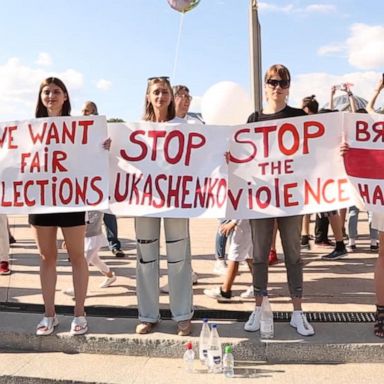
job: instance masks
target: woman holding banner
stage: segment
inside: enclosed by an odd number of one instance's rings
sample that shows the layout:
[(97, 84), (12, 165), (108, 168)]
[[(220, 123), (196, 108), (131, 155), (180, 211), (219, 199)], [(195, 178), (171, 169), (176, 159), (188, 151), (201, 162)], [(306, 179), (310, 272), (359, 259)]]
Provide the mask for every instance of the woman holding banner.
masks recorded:
[[(300, 251), (302, 216), (276, 217), (285, 257), (289, 289), (293, 304), (293, 312), (290, 323), (302, 336), (314, 335), (314, 329), (308, 322), (306, 316), (302, 311), (303, 275), (302, 261)], [(264, 296), (268, 295), (267, 287), (268, 281), (268, 260), (275, 218), (250, 219), (253, 245), (253, 281), (256, 304), (255, 310), (251, 314), (244, 327), (246, 331), (256, 331), (260, 329), (261, 306)], [(267, 106), (260, 112), (255, 112), (249, 116), (248, 123), (260, 121), (271, 120), (300, 116), (307, 114), (301, 109), (293, 108), (287, 105), (291, 78), (289, 71), (285, 66), (277, 64), (270, 67), (265, 74), (265, 83), (264, 87)]]
[[(375, 211), (372, 215), (372, 220), (371, 227), (379, 231), (379, 252), (377, 261), (375, 267), (374, 276), (376, 300), (376, 319), (374, 327), (374, 332), (377, 337), (384, 338), (384, 213)], [(376, 112), (374, 107), (376, 100), (380, 93), (384, 88), (384, 73), (378, 83), (373, 95), (367, 105), (367, 111), (371, 114)], [(349, 149), (349, 145), (345, 142), (341, 147), (341, 153), (344, 157)]]
[[(192, 276), (189, 225), (188, 219), (180, 218), (163, 218), (166, 241), (166, 247), (168, 267), (168, 279), (170, 303), (170, 307), (173, 319), (177, 322), (177, 335), (184, 336), (191, 334), (191, 319), (193, 315), (192, 293)], [(149, 334), (160, 318), (159, 309), (159, 261), (160, 256), (159, 247), (161, 218), (149, 217), (135, 217), (135, 226), (137, 245), (137, 292), (139, 319), (140, 323), (136, 326), (136, 334)], [(168, 77), (154, 77), (148, 79), (145, 101), (145, 110), (143, 120), (153, 122), (184, 122), (183, 119), (175, 117), (175, 103), (171, 86)]]
[[(40, 277), (45, 310), (44, 317), (37, 326), (36, 335), (48, 335), (53, 333), (54, 329), (58, 324), (54, 305), (57, 276), (56, 266), (57, 260), (57, 233), (59, 226), (62, 231), (72, 266), (75, 297), (74, 318), (71, 324), (70, 334), (77, 335), (86, 333), (88, 328), (84, 310), (84, 305), (88, 282), (88, 267), (84, 255), (85, 217), (85, 212), (71, 212), (67, 213), (29, 214), (29, 222), (32, 227), (41, 258), (40, 265)], [(36, 109), (36, 117), (46, 117), (69, 116), (71, 109), (69, 95), (66, 87), (60, 79), (51, 77), (44, 80), (40, 86)]]

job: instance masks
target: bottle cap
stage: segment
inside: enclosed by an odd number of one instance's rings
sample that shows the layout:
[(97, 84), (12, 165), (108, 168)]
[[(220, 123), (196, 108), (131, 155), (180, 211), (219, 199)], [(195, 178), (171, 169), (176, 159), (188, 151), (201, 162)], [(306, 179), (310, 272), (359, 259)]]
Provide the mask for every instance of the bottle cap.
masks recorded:
[(211, 328), (217, 328), (217, 324), (213, 324), (212, 323)]
[(208, 323), (208, 318), (203, 318), (203, 322), (206, 323)]
[(185, 347), (187, 350), (191, 350), (192, 348), (192, 342), (190, 341), (186, 343), (185, 342)]
[(225, 353), (232, 353), (233, 350), (231, 345), (227, 345), (226, 347), (225, 345)]

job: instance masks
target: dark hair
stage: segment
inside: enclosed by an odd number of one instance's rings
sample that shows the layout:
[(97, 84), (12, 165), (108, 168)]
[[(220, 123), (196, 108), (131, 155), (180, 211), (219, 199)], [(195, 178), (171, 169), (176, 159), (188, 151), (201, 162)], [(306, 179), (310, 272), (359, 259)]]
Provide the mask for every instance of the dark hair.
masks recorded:
[(69, 116), (71, 111), (71, 106), (68, 92), (66, 87), (64, 83), (59, 79), (55, 77), (49, 77), (42, 81), (40, 85), (37, 103), (35, 113), (35, 117), (48, 117), (48, 113), (47, 109), (43, 104), (41, 98), (41, 93), (43, 88), (49, 84), (53, 84), (59, 87), (63, 91), (67, 98), (64, 102), (61, 115), (64, 116)]
[(360, 108), (356, 110), (356, 113), (368, 113), (368, 111), (364, 108)]
[(173, 86), (173, 92), (175, 97), (180, 91), (186, 91), (184, 92), (190, 93), (190, 91), (188, 87), (184, 85), (175, 85), (177, 86)]
[(319, 104), (316, 99), (315, 97), (317, 96), (313, 95), (310, 95), (312, 96), (305, 97), (302, 102), (302, 109), (307, 108), (308, 108), (310, 112), (314, 114), (318, 113), (319, 109)]
[(168, 77), (152, 77), (148, 79), (146, 92), (145, 97), (145, 107), (144, 111), (143, 120), (155, 122), (155, 115), (154, 111), (153, 106), (148, 100), (147, 96), (149, 95), (150, 89), (154, 84), (161, 83), (165, 85), (168, 89), (170, 93), (171, 97), (171, 101), (168, 107), (167, 116), (167, 121), (174, 119), (176, 115), (175, 108), (174, 96), (172, 88)]
[(338, 110), (325, 108), (321, 108), (323, 109), (320, 109), (318, 113), (320, 114), (324, 113), (337, 112), (338, 112)]
[(265, 74), (264, 79), (265, 82), (272, 76), (276, 74), (278, 74), (281, 78), (282, 80), (291, 81), (291, 77), (288, 68), (281, 64), (274, 64), (269, 68)]

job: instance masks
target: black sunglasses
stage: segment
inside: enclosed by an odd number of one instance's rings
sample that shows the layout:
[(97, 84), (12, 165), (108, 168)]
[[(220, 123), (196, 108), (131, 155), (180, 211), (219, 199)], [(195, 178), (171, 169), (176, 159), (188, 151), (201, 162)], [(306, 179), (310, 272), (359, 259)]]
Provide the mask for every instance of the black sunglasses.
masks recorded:
[(273, 88), (276, 88), (278, 85), (283, 89), (289, 88), (290, 84), (290, 81), (288, 80), (283, 80), (269, 79), (265, 82)]

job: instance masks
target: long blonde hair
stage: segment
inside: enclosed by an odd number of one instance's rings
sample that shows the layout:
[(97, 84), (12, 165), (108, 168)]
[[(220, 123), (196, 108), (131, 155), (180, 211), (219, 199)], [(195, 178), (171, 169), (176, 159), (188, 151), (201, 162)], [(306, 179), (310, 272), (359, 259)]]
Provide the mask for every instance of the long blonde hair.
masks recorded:
[(148, 79), (147, 87), (145, 96), (144, 111), (143, 120), (155, 122), (156, 121), (155, 114), (152, 103), (148, 99), (148, 97), (151, 87), (155, 84), (161, 83), (167, 87), (170, 93), (171, 97), (171, 101), (168, 107), (167, 114), (167, 121), (172, 120), (176, 115), (175, 111), (175, 107), (174, 96), (172, 88), (168, 78), (166, 77), (153, 77)]

